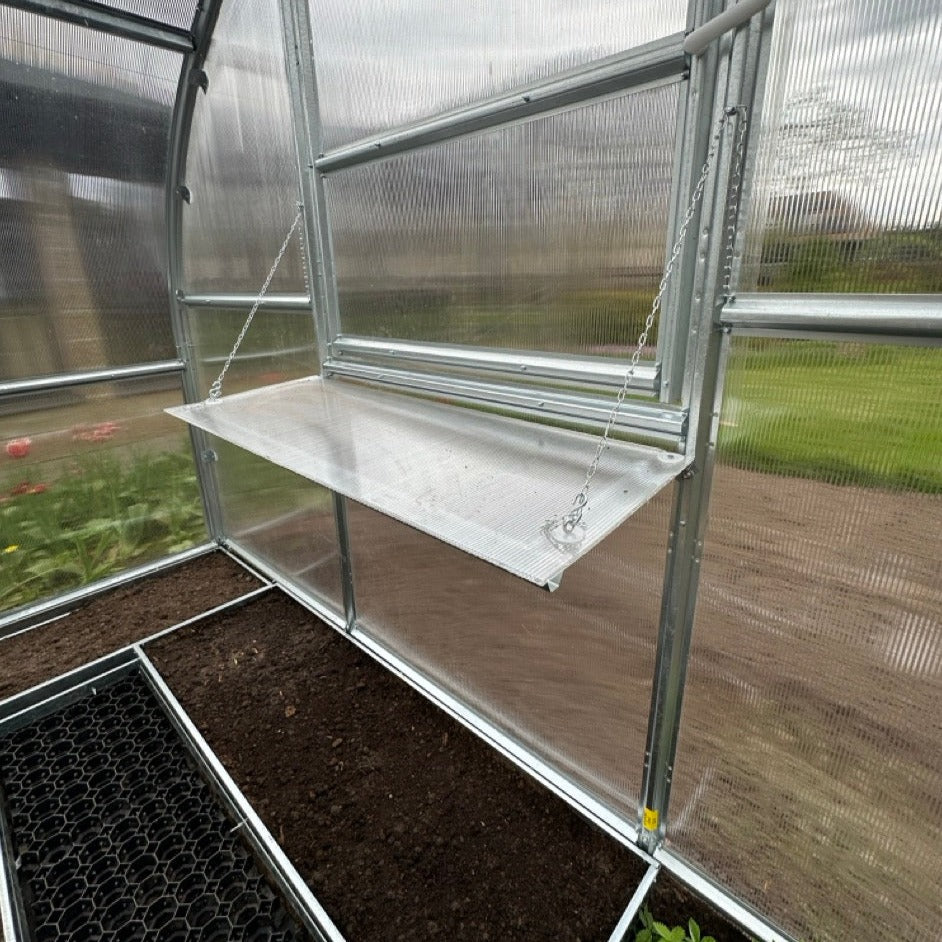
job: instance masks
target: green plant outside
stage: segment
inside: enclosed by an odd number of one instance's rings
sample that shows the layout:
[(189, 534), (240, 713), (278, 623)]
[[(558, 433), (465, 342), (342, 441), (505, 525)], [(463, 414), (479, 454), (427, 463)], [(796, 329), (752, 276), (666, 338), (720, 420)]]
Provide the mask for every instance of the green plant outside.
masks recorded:
[(47, 483), (24, 482), (8, 475), (0, 483), (0, 610), (9, 609), (86, 584), (138, 564), (186, 549), (205, 538), (206, 531), (192, 457), (184, 451), (159, 453), (140, 451), (122, 460), (108, 451), (78, 456), (66, 471)]
[(736, 341), (727, 380), (719, 441), (722, 463), (763, 472), (828, 481), (835, 484), (941, 493), (942, 487), (942, 355), (938, 349), (874, 344), (749, 339)]
[(640, 926), (636, 929), (635, 942), (716, 942), (712, 935), (702, 935), (700, 928), (696, 921), (690, 917), (686, 926), (677, 926), (671, 927), (662, 922), (655, 920), (649, 908), (645, 906), (639, 914), (638, 919)]

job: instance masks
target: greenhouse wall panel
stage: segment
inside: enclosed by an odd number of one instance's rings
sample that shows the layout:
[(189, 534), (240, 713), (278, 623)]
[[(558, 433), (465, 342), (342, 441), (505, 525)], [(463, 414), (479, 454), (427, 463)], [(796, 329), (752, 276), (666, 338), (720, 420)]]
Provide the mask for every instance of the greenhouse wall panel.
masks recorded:
[(165, 177), (170, 116), (180, 67), (179, 55), (21, 11), (0, 5), (0, 55), (5, 93), (0, 100), (0, 126), (6, 129), (0, 140), (0, 230), (4, 247), (0, 257), (0, 379), (10, 379), (164, 359), (174, 355), (166, 283)]
[(720, 465), (716, 473), (672, 800), (670, 844), (802, 939), (924, 938), (937, 916), (942, 772), (939, 678), (942, 671), (942, 565), (938, 551), (938, 524), (942, 510), (942, 356), (938, 349), (873, 344), (742, 338), (733, 343), (720, 430)]
[(666, 239), (678, 89), (676, 85), (645, 91), (331, 174), (325, 185), (331, 217), (343, 333), (488, 347), (618, 356), (626, 336), (638, 332), (657, 286)]
[(762, 130), (757, 149), (755, 197), (747, 231), (742, 290), (885, 293), (942, 291), (942, 237), (939, 226), (942, 203), (939, 170), (942, 159), (942, 11), (936, 0), (833, 0), (824, 4), (803, 0), (781, 0), (777, 6), (777, 21)]
[(325, 145), (330, 149), (376, 132), (449, 110), (684, 29), (688, 4), (682, 0), (674, 0), (654, 6), (641, 0), (632, 0), (616, 7), (600, 1), (575, 5), (564, 0), (538, 0), (509, 4), (494, 0), (470, 5), (450, 0), (444, 3), (362, 0), (313, 0), (311, 7), (315, 60), (318, 72)]
[(596, 549), (592, 561), (576, 564), (565, 573), (564, 586), (552, 595), (362, 506), (350, 504), (349, 520), (359, 619), (363, 627), (562, 771), (633, 819), (639, 792), (661, 585), (670, 499), (660, 496)]
[[(191, 201), (183, 207), (184, 287), (188, 293), (257, 293), (297, 210), (299, 195), (297, 162), (285, 62), (281, 20), (277, 3), (271, 0), (260, 3), (236, 0), (223, 3), (207, 62), (209, 89), (197, 97), (186, 167), (186, 182)], [(295, 237), (268, 290), (272, 293), (305, 291), (300, 241)]]
[(162, 410), (181, 401), (180, 380), (174, 377), (81, 386), (0, 403), (0, 441), (5, 443), (0, 466), (0, 610), (8, 610), (91, 583), (125, 569), (179, 552), (205, 540), (206, 531), (188, 434)]

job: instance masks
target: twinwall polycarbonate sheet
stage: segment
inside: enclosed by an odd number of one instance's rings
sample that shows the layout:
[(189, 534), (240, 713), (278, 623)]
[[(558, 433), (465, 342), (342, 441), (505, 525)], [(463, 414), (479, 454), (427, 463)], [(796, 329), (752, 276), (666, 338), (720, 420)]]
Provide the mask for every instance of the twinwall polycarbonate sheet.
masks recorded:
[(102, 383), (2, 400), (0, 411), (0, 609), (7, 610), (90, 583), (123, 570), (182, 551), (207, 539), (189, 436), (181, 425), (163, 413), (164, 408), (182, 400), (179, 376), (164, 376), (117, 383)]
[(174, 355), (166, 282), (164, 183), (170, 113), (180, 69), (179, 55), (0, 5), (0, 125), (10, 131), (0, 136), (0, 367), (0, 378), (14, 378), (170, 358)]
[(663, 269), (678, 86), (668, 86), (631, 95), (328, 175), (326, 186), (332, 221), (342, 332), (346, 334), (570, 353), (628, 357), (650, 307)]
[(598, 444), (594, 436), (345, 384), (312, 377), (168, 411), (199, 427), (539, 585), (556, 585), (560, 573), (592, 548), (685, 468), (684, 456), (649, 447), (612, 441), (600, 458), (582, 520), (571, 539), (553, 539), (546, 522), (570, 509)]
[(332, 496), (328, 490), (275, 464), (220, 439), (212, 439), (213, 449), (218, 456), (214, 466), (219, 488), (225, 538), (268, 563), (289, 582), (306, 589), (342, 613), (343, 607), (338, 543)]
[(640, 788), (670, 507), (670, 492), (663, 492), (568, 570), (559, 590), (551, 595), (411, 528), (357, 504), (347, 503), (357, 594), (358, 624), (616, 811), (634, 820)]
[[(281, 382), (310, 375), (319, 368), (313, 314), (308, 311), (287, 311), (263, 307), (257, 311), (241, 345), (225, 376), (223, 388), (226, 394), (258, 386)], [(244, 309), (193, 308), (187, 310), (197, 388), (203, 396), (208, 396), (211, 385), (219, 375), (247, 317), (248, 311)]]
[(348, 143), (371, 132), (392, 127), (465, 104), (682, 30), (685, 24), (687, 0), (670, 0), (659, 5), (637, 0), (614, 4), (592, 0), (575, 4), (569, 0), (527, 0), (511, 3), (489, 0), (471, 4), (450, 0), (392, 0), (312, 0), (313, 37), (326, 148)]
[(668, 831), (672, 846), (800, 938), (825, 942), (937, 936), (942, 849), (942, 563), (939, 523), (942, 509), (942, 350), (849, 343), (741, 340), (734, 344), (720, 426), (720, 463), (715, 476)]
[[(198, 95), (188, 154), (186, 180), (192, 200), (183, 207), (185, 287), (189, 293), (236, 292), (258, 293), (296, 215), (300, 192), (281, 23), (277, 0), (227, 0), (222, 6), (206, 65), (209, 81), (208, 93)], [(300, 239), (296, 234), (270, 285), (270, 293), (305, 291)]]
[(855, 292), (937, 292), (942, 290), (942, 22), (942, 6), (935, 0), (778, 0), (776, 11), (776, 29), (758, 150), (753, 214), (747, 232), (743, 284), (745, 290)]
[(193, 21), (197, 6), (196, 0), (98, 0), (108, 7), (124, 12), (130, 13), (180, 28), (189, 28)]

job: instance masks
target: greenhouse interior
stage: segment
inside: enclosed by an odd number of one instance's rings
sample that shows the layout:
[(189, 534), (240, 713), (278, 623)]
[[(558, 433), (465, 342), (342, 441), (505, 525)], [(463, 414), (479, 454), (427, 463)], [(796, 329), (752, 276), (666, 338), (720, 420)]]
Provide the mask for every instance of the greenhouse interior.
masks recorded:
[(937, 0), (142, 0), (0, 0), (0, 919), (3, 942), (66, 940), (523, 940), (527, 942), (825, 942), (939, 939), (942, 900), (942, 7)]

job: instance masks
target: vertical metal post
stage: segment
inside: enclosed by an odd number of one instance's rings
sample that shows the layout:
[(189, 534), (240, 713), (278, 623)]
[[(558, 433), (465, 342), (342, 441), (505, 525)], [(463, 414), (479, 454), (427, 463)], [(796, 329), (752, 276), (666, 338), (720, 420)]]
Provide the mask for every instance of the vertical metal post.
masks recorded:
[[(315, 168), (315, 159), (322, 151), (322, 135), (316, 78), (313, 60), (312, 32), (308, 3), (280, 0), (301, 192), (305, 243), (309, 249), (305, 254), (306, 275), (309, 286), (321, 368), (330, 355), (330, 345), (340, 332), (339, 309), (331, 238), (322, 174)], [(347, 520), (346, 498), (334, 492), (333, 502), (339, 548), (346, 629), (351, 632), (357, 623), (353, 567)]]
[[(670, 530), (639, 815), (643, 846), (652, 851), (664, 838), (679, 731), (716, 446), (716, 436), (729, 336), (718, 324), (724, 300), (723, 270), (728, 239), (726, 193), (737, 126), (721, 146), (710, 192), (705, 193), (700, 219), (695, 230), (699, 235), (686, 250), (678, 300), (691, 305), (691, 324), (682, 359), (675, 363), (674, 382), (682, 385), (682, 399), (690, 403), (689, 446), (697, 461), (676, 488)], [(692, 62), (688, 105), (700, 113), (693, 136), (693, 167), (697, 169), (715, 125), (717, 106), (746, 105), (751, 138), (758, 127), (756, 108), (766, 61), (772, 13), (762, 14), (735, 36), (723, 36), (702, 56)], [(737, 222), (744, 218), (745, 193), (738, 205)], [(711, 2), (705, 2), (698, 13), (709, 17)], [(734, 242), (734, 255), (742, 240), (739, 232)], [(735, 260), (733, 275), (739, 274)]]
[[(203, 70), (222, 0), (202, 0), (197, 9), (191, 29), (194, 41), (194, 50), (184, 55), (171, 121), (166, 176), (165, 206), (167, 230), (168, 285), (170, 298), (172, 327), (179, 357), (185, 364), (182, 378), (184, 395), (187, 402), (199, 401), (202, 397), (192, 360), (193, 348), (186, 309), (181, 300), (185, 292), (182, 235), (183, 208), (190, 195), (185, 183), (186, 162), (196, 98), (200, 89), (207, 90), (207, 77)], [(190, 425), (190, 433), (208, 530), (214, 540), (221, 541), (224, 535), (221, 509), (213, 454), (206, 434)]]

